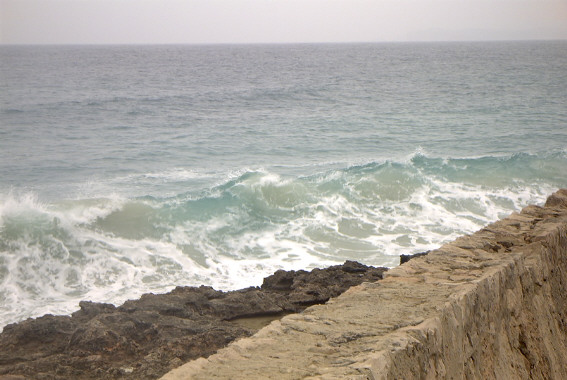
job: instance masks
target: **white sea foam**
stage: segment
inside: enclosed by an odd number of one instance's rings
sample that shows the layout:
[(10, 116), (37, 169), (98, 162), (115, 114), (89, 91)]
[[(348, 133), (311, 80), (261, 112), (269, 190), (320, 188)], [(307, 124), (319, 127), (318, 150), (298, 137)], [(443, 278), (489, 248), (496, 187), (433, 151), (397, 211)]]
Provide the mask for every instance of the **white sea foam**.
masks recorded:
[(38, 201), (37, 193), (31, 192), (26, 192), (22, 194), (15, 194), (12, 190), (8, 194), (2, 195), (0, 193), (0, 220), (1, 220), (9, 215), (20, 215), (26, 213), (33, 212), (31, 211), (43, 212), (44, 208), (44, 205)]

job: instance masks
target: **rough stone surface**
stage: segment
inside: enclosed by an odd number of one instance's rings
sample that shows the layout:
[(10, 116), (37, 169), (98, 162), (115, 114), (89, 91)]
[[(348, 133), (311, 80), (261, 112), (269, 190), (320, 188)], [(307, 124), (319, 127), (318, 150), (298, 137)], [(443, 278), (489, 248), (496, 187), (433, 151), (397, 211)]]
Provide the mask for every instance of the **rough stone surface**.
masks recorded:
[(567, 379), (567, 190), (561, 190), (550, 197), (545, 207), (530, 206), (469, 236), (464, 237), (389, 271), (383, 280), (354, 287), (323, 305), (312, 306), (300, 314), (293, 314), (273, 322), (251, 337), (238, 340), (211, 356), (192, 361), (168, 373), (163, 379), (421, 379)]
[(79, 310), (70, 316), (45, 316), (6, 326), (0, 336), (0, 380), (23, 379), (154, 379), (192, 359), (212, 354), (235, 339), (251, 335), (266, 323), (287, 313), (302, 311), (305, 307), (325, 301), (364, 281), (378, 281), (386, 269), (370, 267), (348, 260), (345, 264), (311, 271), (279, 271), (265, 279), (261, 288), (250, 288), (229, 292), (217, 291), (209, 287), (178, 287), (166, 295), (145, 294), (139, 300), (129, 301), (118, 307), (109, 304), (81, 302)]

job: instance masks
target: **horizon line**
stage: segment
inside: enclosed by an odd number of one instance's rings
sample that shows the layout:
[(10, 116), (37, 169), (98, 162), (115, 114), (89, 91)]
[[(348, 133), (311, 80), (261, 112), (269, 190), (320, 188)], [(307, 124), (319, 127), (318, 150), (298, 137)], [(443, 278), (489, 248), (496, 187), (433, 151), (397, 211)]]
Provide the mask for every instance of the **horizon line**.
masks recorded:
[(418, 43), (480, 43), (503, 42), (552, 42), (567, 41), (567, 38), (535, 38), (533, 39), (461, 39), (454, 39), (408, 40), (360, 41), (301, 41), (255, 42), (62, 42), (58, 43), (30, 42), (22, 42), (10, 43), (0, 42), (0, 46), (201, 46), (224, 45), (297, 45), (325, 45), (367, 44)]

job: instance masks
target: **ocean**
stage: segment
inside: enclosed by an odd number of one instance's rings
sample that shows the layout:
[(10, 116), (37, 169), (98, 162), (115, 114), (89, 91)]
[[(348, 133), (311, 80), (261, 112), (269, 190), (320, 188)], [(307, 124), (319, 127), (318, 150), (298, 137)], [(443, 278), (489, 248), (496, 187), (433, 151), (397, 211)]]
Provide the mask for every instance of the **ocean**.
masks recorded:
[(279, 269), (294, 270), (330, 266), (354, 259), (366, 265), (395, 267), (400, 255), (428, 251), (532, 204), (543, 204), (550, 193), (567, 185), (567, 41), (515, 42), (151, 46), (0, 46), (0, 326), (49, 313), (65, 315), (77, 310), (81, 299), (118, 304), (147, 292), (164, 293), (177, 286), (211, 286), (222, 291), (261, 285), (262, 278)]

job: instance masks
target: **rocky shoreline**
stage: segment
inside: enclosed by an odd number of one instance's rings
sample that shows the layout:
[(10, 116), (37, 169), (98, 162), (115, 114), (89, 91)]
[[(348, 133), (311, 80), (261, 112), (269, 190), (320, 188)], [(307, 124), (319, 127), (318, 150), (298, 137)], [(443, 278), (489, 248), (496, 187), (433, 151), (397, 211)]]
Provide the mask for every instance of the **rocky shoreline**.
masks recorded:
[[(471, 235), (464, 236), (407, 264), (388, 271), (349, 261), (341, 265), (310, 271), (279, 271), (265, 279), (263, 285), (229, 292), (217, 291), (209, 287), (179, 287), (164, 295), (148, 294), (117, 307), (109, 304), (81, 302), (79, 310), (70, 316), (45, 316), (6, 326), (0, 336), (0, 380), (33, 379), (154, 379), (163, 376), (171, 379), (210, 378), (276, 378), (285, 372), (289, 378), (314, 377), (345, 378), (381, 376), (395, 378), (448, 377), (493, 378), (566, 378), (567, 341), (564, 328), (567, 315), (565, 282), (567, 243), (567, 188), (550, 195), (544, 207), (530, 206)], [(258, 330), (271, 321), (275, 321), (256, 334)], [(413, 257), (403, 256), (402, 263)]]
[(374, 282), (380, 280), (387, 268), (374, 268), (350, 260), (341, 265), (309, 271), (279, 271), (264, 279), (262, 286), (227, 292), (217, 291), (210, 287), (178, 287), (166, 294), (145, 294), (138, 300), (127, 301), (121, 306), (83, 301), (78, 311), (69, 316), (57, 316), (49, 315), (6, 326), (0, 336), (0, 380), (33, 379), (155, 379), (188, 361), (201, 357), (207, 357), (236, 339), (252, 335), (266, 324), (287, 314), (300, 312), (309, 306), (322, 303), (363, 282)]
[(470, 235), (466, 235), (386, 272), (383, 279), (374, 283), (368, 282), (355, 286), (324, 304), (311, 306), (301, 313), (292, 314), (273, 322), (252, 336), (237, 340), (213, 355), (186, 363), (165, 375), (161, 380), (311, 379), (567, 379), (567, 189), (561, 189), (550, 196), (543, 207), (533, 205), (489, 225)]

